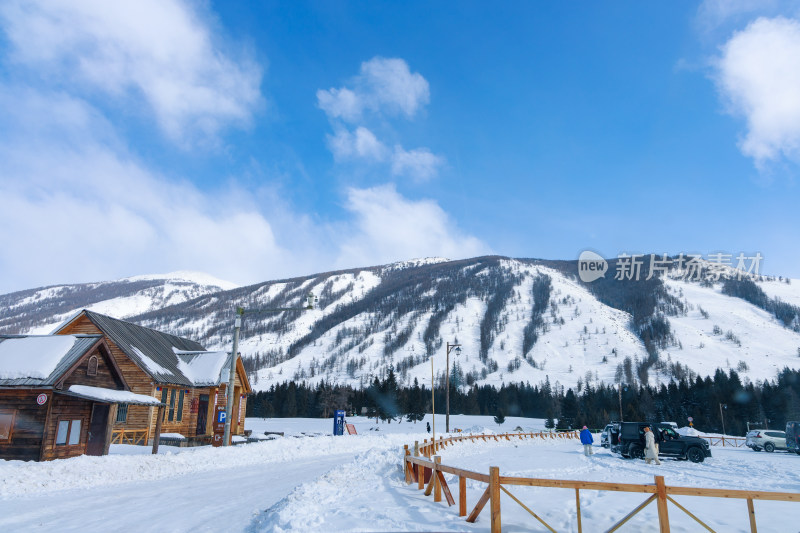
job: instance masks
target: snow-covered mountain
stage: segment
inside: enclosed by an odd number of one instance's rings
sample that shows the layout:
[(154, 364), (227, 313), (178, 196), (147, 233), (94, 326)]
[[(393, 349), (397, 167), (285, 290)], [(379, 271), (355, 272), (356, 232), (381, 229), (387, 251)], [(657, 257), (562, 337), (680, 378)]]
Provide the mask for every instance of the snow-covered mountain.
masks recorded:
[[(662, 383), (674, 378), (712, 375), (718, 368), (737, 371), (743, 379), (771, 379), (782, 367), (800, 368), (800, 282), (764, 277), (754, 281), (703, 276), (701, 281), (686, 281), (677, 270), (642, 281), (617, 281), (610, 275), (588, 284), (578, 280), (576, 262), (483, 257), (456, 261), (435, 258), (325, 273), (234, 288), (149, 276), (112, 282), (114, 297), (99, 298), (112, 288), (99, 284), (41, 289), (1, 296), (0, 326), (4, 332), (44, 331), (75, 310), (84, 307), (197, 340), (210, 349), (230, 349), (235, 307), (245, 308), (240, 347), (257, 390), (285, 380), (326, 381), (360, 386), (393, 367), (401, 383), (429, 382), (432, 363), (439, 380), (444, 375), (446, 342), (461, 344), (461, 353), (450, 352), (452, 378), (460, 385), (550, 381), (566, 387), (616, 381)], [(315, 310), (272, 312), (271, 308), (302, 307), (309, 292), (319, 299)], [(78, 302), (86, 294), (93, 294), (93, 302)], [(58, 310), (46, 319), (46, 309)]]
[(119, 318), (127, 319), (154, 310), (178, 304), (208, 294), (235, 288), (235, 284), (221, 280), (200, 272), (179, 271), (166, 274), (145, 275), (94, 283), (57, 285), (0, 295), (0, 333), (25, 333), (42, 334), (49, 333), (57, 325), (78, 310), (85, 308)]

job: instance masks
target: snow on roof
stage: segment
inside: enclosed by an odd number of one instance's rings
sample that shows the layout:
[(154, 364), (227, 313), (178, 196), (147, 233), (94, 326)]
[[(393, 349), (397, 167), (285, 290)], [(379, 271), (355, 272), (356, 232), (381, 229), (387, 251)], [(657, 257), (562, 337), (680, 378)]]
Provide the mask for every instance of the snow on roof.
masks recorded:
[(159, 405), (162, 403), (157, 399), (150, 396), (132, 393), (133, 392), (81, 385), (71, 385), (68, 391), (74, 395), (80, 396), (89, 399), (97, 400), (112, 403), (122, 403), (144, 405)]
[(178, 368), (182, 374), (188, 378), (195, 386), (204, 385), (215, 385), (227, 380), (227, 375), (223, 378), (222, 373), (227, 368), (229, 360), (229, 353), (222, 351), (213, 352), (207, 351), (186, 352), (186, 351), (174, 350), (178, 358)]
[(151, 375), (166, 375), (168, 376), (174, 373), (155, 362), (154, 360), (149, 357), (141, 350), (137, 346), (132, 346), (132, 348), (143, 364)]
[(77, 337), (70, 335), (62, 336), (31, 336), (15, 338), (8, 338), (0, 342), (0, 379), (32, 378), (45, 379), (54, 371), (59, 363), (75, 345)]

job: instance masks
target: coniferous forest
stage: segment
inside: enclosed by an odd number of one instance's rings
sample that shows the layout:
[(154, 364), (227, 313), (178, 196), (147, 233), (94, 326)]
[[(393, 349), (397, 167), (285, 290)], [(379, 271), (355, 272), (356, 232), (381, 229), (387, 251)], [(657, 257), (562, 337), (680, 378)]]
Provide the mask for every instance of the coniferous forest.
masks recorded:
[[(619, 387), (615, 385), (565, 390), (557, 384), (546, 382), (540, 386), (525, 384), (510, 384), (497, 388), (490, 386), (450, 388), (450, 414), (520, 416), (546, 419), (546, 426), (563, 429), (583, 427), (602, 428), (608, 422), (620, 419), (620, 395), (623, 419), (629, 421), (675, 421), (681, 426), (688, 425), (687, 418), (692, 416), (694, 426), (705, 432), (722, 432), (721, 409), (727, 434), (744, 435), (749, 421), (751, 426), (783, 429), (788, 420), (800, 420), (800, 371), (783, 369), (774, 380), (754, 383), (743, 382), (735, 370), (718, 370), (713, 377), (685, 379), (658, 386)], [(345, 409), (348, 414), (366, 414), (389, 422), (421, 420), (425, 413), (430, 413), (431, 390), (416, 382), (413, 387), (399, 388), (392, 370), (383, 380), (375, 379), (370, 386), (363, 389), (328, 385), (324, 382), (312, 388), (304, 383), (286, 382), (251, 395), (247, 404), (247, 417), (330, 417), (335, 409)], [(445, 414), (445, 389), (437, 386), (435, 396), (436, 414)]]

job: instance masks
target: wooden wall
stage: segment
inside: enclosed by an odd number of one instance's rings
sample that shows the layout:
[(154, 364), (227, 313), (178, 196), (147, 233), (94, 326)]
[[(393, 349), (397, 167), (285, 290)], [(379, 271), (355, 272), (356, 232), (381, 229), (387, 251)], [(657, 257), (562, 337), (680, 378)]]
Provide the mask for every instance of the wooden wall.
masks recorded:
[[(0, 391), (0, 412), (16, 412), (10, 442), (0, 440), (0, 458), (12, 460), (39, 460), (42, 441), (48, 411), (53, 401), (53, 392), (48, 390), (24, 389), (5, 389)], [(48, 399), (46, 403), (41, 406), (37, 404), (36, 397), (42, 393), (46, 394)]]
[[(46, 424), (41, 452), (41, 460), (47, 460), (79, 456), (85, 453), (88, 436), (88, 431), (93, 401), (58, 394), (54, 394), (51, 399), (52, 403), (50, 414)], [(74, 420), (81, 419), (81, 429), (79, 443), (73, 446), (65, 445), (56, 446), (55, 442), (59, 420)]]
[[(116, 378), (113, 368), (109, 364), (103, 354), (103, 348), (97, 348), (91, 353), (83, 358), (78, 366), (63, 381), (63, 391), (68, 390), (70, 385), (84, 385), (119, 390), (123, 389), (122, 382)], [(90, 376), (88, 373), (89, 360), (92, 356), (96, 356), (98, 360), (97, 371), (96, 375)]]

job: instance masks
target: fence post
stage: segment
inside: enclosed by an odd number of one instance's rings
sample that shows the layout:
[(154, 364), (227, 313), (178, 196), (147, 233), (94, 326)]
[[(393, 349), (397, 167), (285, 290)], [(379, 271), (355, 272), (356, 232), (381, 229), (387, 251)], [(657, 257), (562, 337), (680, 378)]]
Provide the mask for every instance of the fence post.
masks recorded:
[(416, 441), (414, 443), (414, 455), (415, 457), (419, 457), (419, 443), (420, 442)]
[(466, 484), (466, 478), (462, 476), (459, 476), (459, 516), (466, 516), (467, 514)]
[(499, 467), (490, 467), (490, 499), (491, 521), (491, 533), (501, 533), (500, 491)]
[(576, 499), (577, 521), (578, 533), (582, 533), (582, 521), (580, 503), (580, 499), (579, 490), (577, 487), (575, 490)]
[(667, 502), (667, 497), (665, 484), (663, 476), (655, 476), (655, 480), (657, 491), (657, 505), (660, 533), (669, 533), (670, 531)]
[(441, 461), (441, 456), (434, 456), (434, 468), (432, 474), (434, 485), (434, 502), (441, 502), (442, 494), (441, 485), (437, 473), (439, 468), (437, 468)]
[(403, 450), (403, 467), (406, 484), (410, 484), (411, 482), (409, 470), (409, 466), (407, 461), (407, 457), (411, 454), (406, 443)]
[(750, 525), (751, 533), (757, 533), (757, 529), (756, 524), (754, 506), (752, 498), (748, 498), (747, 501), (748, 510)]

